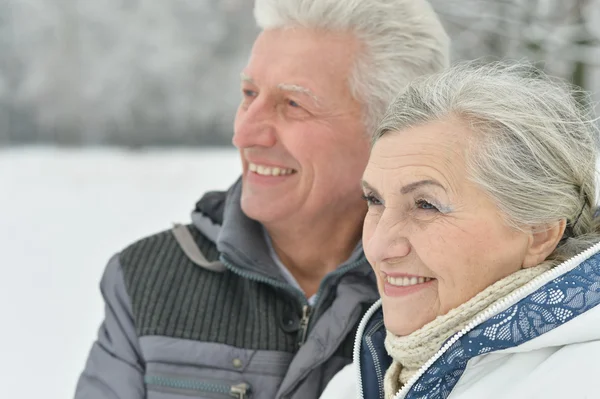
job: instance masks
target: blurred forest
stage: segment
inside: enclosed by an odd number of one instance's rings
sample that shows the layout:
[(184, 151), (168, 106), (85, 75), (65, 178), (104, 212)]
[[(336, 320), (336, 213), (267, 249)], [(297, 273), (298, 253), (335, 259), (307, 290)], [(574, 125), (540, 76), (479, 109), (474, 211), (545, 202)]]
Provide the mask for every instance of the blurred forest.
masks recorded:
[[(220, 145), (230, 143), (234, 113), (239, 99), (239, 72), (246, 62), (252, 42), (257, 32), (252, 15), (253, 0), (173, 0), (165, 2), (153, 0), (0, 0), (0, 145), (31, 143), (53, 143), (63, 145), (90, 145), (107, 144), (134, 147), (150, 145)], [(600, 0), (431, 0), (452, 38), (454, 60), (483, 57), (530, 59), (552, 74), (566, 78), (598, 95), (600, 91)]]

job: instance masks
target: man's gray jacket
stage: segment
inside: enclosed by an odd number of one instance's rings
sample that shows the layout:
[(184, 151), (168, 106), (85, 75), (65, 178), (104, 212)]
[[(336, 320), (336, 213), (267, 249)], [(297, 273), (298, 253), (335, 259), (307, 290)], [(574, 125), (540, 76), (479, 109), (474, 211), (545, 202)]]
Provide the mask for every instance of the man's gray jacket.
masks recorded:
[(128, 247), (110, 260), (101, 282), (101, 291), (105, 301), (105, 317), (76, 388), (75, 399), (127, 399), (240, 398), (263, 399), (284, 398), (305, 399), (318, 398), (329, 380), (344, 366), (352, 361), (352, 345), (357, 325), (366, 309), (378, 298), (374, 277), (359, 244), (350, 259), (322, 281), (314, 308), (310, 306), (302, 292), (288, 283), (270, 256), (260, 224), (247, 218), (239, 208), (241, 185), (239, 181), (227, 192), (209, 192), (198, 203), (192, 217), (194, 223), (150, 236)]

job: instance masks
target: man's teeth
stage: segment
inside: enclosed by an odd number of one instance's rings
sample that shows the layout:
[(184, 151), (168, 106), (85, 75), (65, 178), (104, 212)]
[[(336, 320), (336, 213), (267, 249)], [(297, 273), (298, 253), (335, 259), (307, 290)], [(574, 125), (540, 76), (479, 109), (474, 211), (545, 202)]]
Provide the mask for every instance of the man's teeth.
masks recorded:
[(288, 169), (276, 167), (272, 167), (259, 165), (251, 163), (249, 163), (249, 170), (256, 173), (260, 175), (269, 176), (273, 176), (288, 175), (294, 173), (294, 169)]
[(424, 283), (432, 280), (432, 278), (424, 277), (393, 277), (387, 276), (386, 279), (389, 284), (396, 286), (410, 286)]

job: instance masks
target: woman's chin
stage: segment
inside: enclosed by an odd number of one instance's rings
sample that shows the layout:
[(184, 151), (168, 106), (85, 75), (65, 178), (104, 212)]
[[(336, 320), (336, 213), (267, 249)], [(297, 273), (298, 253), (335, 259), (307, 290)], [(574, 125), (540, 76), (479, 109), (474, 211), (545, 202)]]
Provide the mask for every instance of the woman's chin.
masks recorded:
[(383, 304), (384, 324), (387, 330), (397, 336), (407, 336), (421, 328), (435, 318), (435, 314), (430, 316), (422, 312), (415, 311), (414, 307), (407, 312), (401, 311), (395, 306), (386, 307), (385, 298)]

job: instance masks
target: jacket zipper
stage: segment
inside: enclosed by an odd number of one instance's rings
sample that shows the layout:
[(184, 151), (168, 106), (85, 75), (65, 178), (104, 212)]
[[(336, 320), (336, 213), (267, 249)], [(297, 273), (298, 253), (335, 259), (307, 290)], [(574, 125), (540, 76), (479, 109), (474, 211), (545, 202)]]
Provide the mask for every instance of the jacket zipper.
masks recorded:
[(571, 270), (596, 253), (600, 250), (600, 243), (597, 244), (544, 273), (506, 297), (493, 305), (468, 324), (464, 329), (457, 333), (431, 358), (424, 364), (421, 368), (405, 385), (393, 398), (398, 399), (404, 398), (410, 389), (435, 361), (439, 358), (455, 343), (463, 336), (480, 324), (523, 299), (544, 285)]
[[(384, 397), (383, 386), (379, 382), (383, 383), (384, 379), (384, 374), (382, 370), (378, 355), (374, 347), (373, 342), (369, 337), (366, 341), (367, 347), (371, 353), (371, 356), (374, 358), (375, 370), (377, 376), (380, 393), (380, 398), (382, 399)], [(361, 387), (362, 390), (362, 384)]]
[(305, 330), (303, 333), (302, 338), (300, 342), (300, 346), (305, 342), (309, 331), (313, 321), (315, 321), (310, 317), (314, 314), (313, 310), (320, 308), (324, 287), (328, 281), (332, 278), (337, 276), (342, 275), (351, 270), (356, 268), (365, 262), (364, 257), (345, 266), (339, 268), (327, 275), (320, 284), (317, 292), (315, 298), (316, 298), (314, 306), (312, 307), (307, 303), (303, 309), (303, 319), (300, 321), (302, 326), (302, 320), (305, 320)]
[(220, 261), (232, 272), (246, 279), (270, 285), (284, 290), (290, 293), (297, 298), (302, 307), (302, 317), (300, 321), (300, 328), (299, 332), (298, 347), (302, 346), (305, 342), (311, 327), (311, 318), (314, 309), (319, 307), (321, 298), (325, 283), (330, 279), (335, 276), (343, 274), (357, 267), (364, 262), (364, 258), (337, 269), (326, 276), (320, 284), (319, 288), (316, 294), (315, 306), (313, 307), (309, 304), (304, 292), (291, 285), (269, 277), (266, 277), (256, 273), (247, 272), (237, 267), (222, 254)]
[(308, 331), (308, 322), (309, 324), (312, 309), (310, 305), (304, 305), (303, 308), (303, 312), (302, 317), (300, 321), (300, 335), (299, 346), (302, 346), (306, 340), (307, 335)]
[(231, 386), (230, 393), (230, 395), (238, 399), (245, 399), (249, 388), (249, 385), (245, 383), (241, 383), (236, 385)]
[(176, 390), (180, 390), (197, 393), (209, 393), (220, 394), (239, 399), (248, 399), (247, 395), (249, 391), (250, 387), (247, 383), (229, 384), (224, 383), (200, 381), (195, 379), (154, 376), (151, 375), (144, 378), (146, 385)]
[[(592, 256), (600, 251), (600, 242), (537, 277), (511, 294), (497, 302), (490, 307), (484, 312), (471, 321), (467, 326), (450, 338), (439, 351), (430, 358), (419, 370), (395, 395), (393, 399), (403, 399), (419, 378), (453, 345), (461, 338), (480, 324), (520, 301), (546, 284), (571, 270)], [(381, 298), (367, 311), (358, 328), (354, 348), (354, 355), (358, 377), (358, 384), (359, 398), (364, 399), (362, 375), (360, 369), (360, 347), (363, 335), (368, 321), (381, 305)]]
[(364, 399), (364, 394), (362, 377), (360, 363), (360, 349), (362, 341), (362, 338), (366, 329), (368, 322), (375, 312), (381, 307), (382, 301), (383, 300), (379, 299), (369, 308), (363, 317), (360, 323), (356, 333), (353, 352), (353, 360), (356, 366), (357, 377), (358, 387), (358, 398)]

